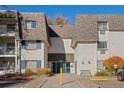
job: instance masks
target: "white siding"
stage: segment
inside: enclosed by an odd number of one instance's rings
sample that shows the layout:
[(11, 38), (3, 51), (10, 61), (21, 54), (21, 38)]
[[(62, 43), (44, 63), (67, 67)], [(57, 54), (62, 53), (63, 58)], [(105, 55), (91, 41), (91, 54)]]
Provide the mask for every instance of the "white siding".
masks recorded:
[(108, 56), (119, 56), (124, 58), (124, 31), (120, 32), (118, 31), (114, 32), (116, 31), (111, 31), (110, 34), (110, 50), (109, 48), (110, 55)]
[(73, 39), (68, 39), (54, 38), (50, 38), (51, 43), (51, 47), (50, 47), (48, 52), (51, 53), (74, 53), (74, 51), (72, 47), (71, 46), (71, 40)]
[[(82, 73), (79, 71), (84, 70), (90, 70), (90, 71), (93, 76), (96, 72), (97, 68), (97, 44), (95, 43), (79, 43), (81, 44), (78, 43), (76, 48), (75, 49), (75, 62), (77, 62), (77, 74), (79, 75)], [(89, 60), (91, 64), (88, 63)], [(84, 62), (84, 64), (81, 63)]]
[(75, 64), (74, 63), (70, 63), (70, 73), (75, 74)]
[(99, 33), (99, 41), (107, 41), (107, 51), (106, 49), (105, 54), (100, 54), (100, 51), (98, 49), (98, 60), (103, 60), (107, 58), (109, 54), (109, 31), (105, 31), (105, 34), (100, 34), (100, 31), (98, 31)]
[(44, 67), (44, 43), (41, 43), (41, 49), (31, 50), (21, 49), (21, 60), (41, 60), (42, 64), (42, 67)]
[(44, 43), (44, 67), (48, 67), (48, 48)]

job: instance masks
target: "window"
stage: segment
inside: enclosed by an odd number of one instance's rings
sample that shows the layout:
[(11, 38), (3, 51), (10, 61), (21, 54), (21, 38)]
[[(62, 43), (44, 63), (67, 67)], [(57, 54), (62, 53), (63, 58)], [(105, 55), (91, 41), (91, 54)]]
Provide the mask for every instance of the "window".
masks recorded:
[(29, 60), (27, 61), (26, 62), (26, 68), (36, 69), (37, 67), (37, 63), (36, 62), (38, 61), (33, 60)]
[(22, 40), (21, 43), (21, 49), (26, 49), (25, 40)]
[(98, 42), (97, 47), (99, 48), (97, 49), (102, 48), (107, 48), (107, 42), (105, 41), (101, 42)]
[(27, 49), (41, 49), (41, 41), (39, 40), (35, 41), (26, 41), (26, 45), (22, 45), (22, 49), (26, 48)]
[(31, 26), (32, 28), (36, 28), (36, 21), (32, 21)]
[(26, 21), (26, 28), (29, 29), (35, 29), (36, 27), (36, 21)]
[(37, 49), (41, 49), (41, 41), (39, 40), (37, 40)]
[(26, 67), (26, 61), (22, 60), (21, 63), (21, 69), (25, 69)]
[(14, 49), (15, 48), (15, 44), (13, 43), (7, 43), (7, 48), (10, 49)]
[(15, 24), (7, 24), (7, 31), (15, 31)]
[(98, 60), (97, 63), (97, 68), (99, 69), (103, 69), (104, 68), (103, 65), (103, 60)]
[(41, 66), (42, 64), (41, 65), (41, 60), (25, 60), (21, 61), (21, 69), (25, 69), (28, 68), (35, 69), (43, 67)]
[(26, 49), (37, 49), (36, 44), (36, 42), (34, 41), (29, 41), (27, 42), (26, 43)]
[(37, 60), (37, 68), (41, 68), (41, 60)]
[(105, 34), (105, 30), (106, 32), (108, 30), (107, 26), (107, 22), (98, 22), (98, 31), (100, 31), (100, 34)]

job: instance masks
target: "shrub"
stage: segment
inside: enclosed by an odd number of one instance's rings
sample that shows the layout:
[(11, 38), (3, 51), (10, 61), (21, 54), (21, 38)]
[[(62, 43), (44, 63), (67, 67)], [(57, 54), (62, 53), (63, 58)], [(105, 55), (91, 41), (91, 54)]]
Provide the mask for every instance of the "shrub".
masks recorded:
[(43, 75), (44, 72), (43, 71), (41, 68), (38, 68), (36, 71), (36, 75), (38, 76)]
[(6, 75), (6, 77), (12, 77), (16, 75), (13, 73), (8, 73), (4, 75)]
[(124, 61), (121, 57), (115, 56), (109, 58), (105, 60), (104, 60), (103, 64), (106, 68), (106, 69), (110, 71), (114, 70), (114, 65), (116, 64), (117, 65), (117, 69), (119, 69), (123, 67), (124, 67)]
[(102, 72), (98, 72), (94, 75), (99, 76), (111, 76), (113, 74), (111, 72), (107, 71), (100, 71)]
[(36, 70), (36, 74), (37, 76), (44, 75), (49, 75), (50, 74), (50, 70), (47, 68), (39, 68)]
[(49, 75), (50, 74), (50, 70), (48, 68), (44, 68), (44, 73), (45, 75)]
[(35, 73), (31, 70), (33, 69), (28, 68), (25, 70), (25, 74), (26, 76), (33, 75)]

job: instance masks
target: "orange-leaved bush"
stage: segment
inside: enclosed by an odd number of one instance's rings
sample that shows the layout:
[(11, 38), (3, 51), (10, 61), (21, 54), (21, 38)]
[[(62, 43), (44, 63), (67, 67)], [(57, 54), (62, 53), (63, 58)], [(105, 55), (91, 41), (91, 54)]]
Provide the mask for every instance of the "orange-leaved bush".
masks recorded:
[(113, 70), (114, 69), (114, 65), (117, 65), (117, 68), (121, 68), (124, 67), (124, 61), (121, 57), (117, 56), (114, 56), (109, 58), (105, 60), (104, 60), (103, 64), (106, 68), (108, 70)]

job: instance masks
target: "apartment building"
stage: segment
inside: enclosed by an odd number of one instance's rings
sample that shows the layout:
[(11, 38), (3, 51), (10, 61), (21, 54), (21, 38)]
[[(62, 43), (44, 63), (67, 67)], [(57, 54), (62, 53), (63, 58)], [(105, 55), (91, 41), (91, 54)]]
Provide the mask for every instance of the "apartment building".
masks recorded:
[(103, 64), (103, 60), (104, 60), (109, 57), (114, 56), (119, 56), (123, 58), (124, 58), (124, 49), (123, 45), (124, 31), (124, 15), (79, 15), (76, 17), (76, 21), (75, 23), (72, 41), (72, 47), (76, 48), (75, 49), (75, 62), (77, 62), (77, 74), (81, 74), (81, 72), (88, 75), (89, 71), (90, 71), (92, 75), (94, 75), (98, 69), (104, 70)]
[(111, 56), (119, 56), (123, 58), (124, 58), (124, 49), (123, 45), (124, 41), (124, 15), (77, 15), (76, 17), (74, 26), (66, 25), (65, 26), (59, 25), (48, 25), (47, 23), (45, 14), (41, 13), (21, 13), (14, 11), (0, 11), (0, 68), (1, 70), (8, 69), (12, 69), (16, 72), (22, 72), (22, 73), (28, 68), (32, 68), (30, 69), (35, 70), (38, 68), (42, 68), (46, 67), (50, 68), (53, 72), (54, 73), (59, 73), (60, 71), (60, 67), (61, 65), (63, 69), (63, 73), (71, 73), (80, 75), (85, 76), (94, 75), (98, 69), (103, 70), (104, 70), (103, 61), (107, 58)]

